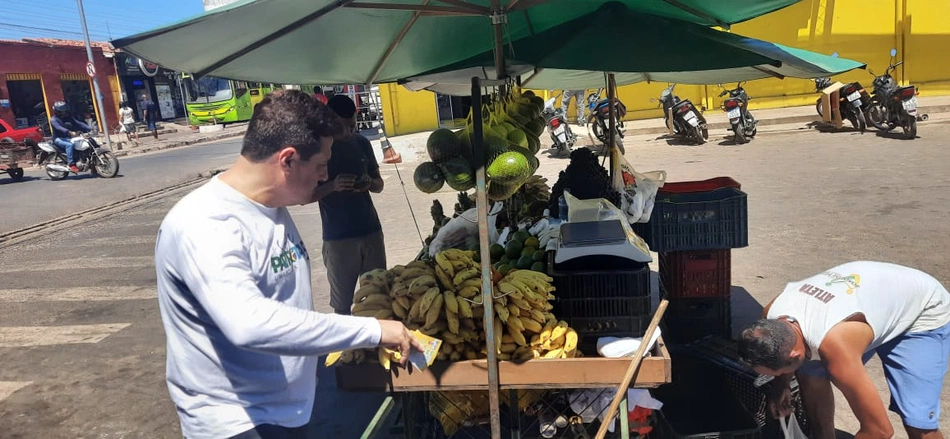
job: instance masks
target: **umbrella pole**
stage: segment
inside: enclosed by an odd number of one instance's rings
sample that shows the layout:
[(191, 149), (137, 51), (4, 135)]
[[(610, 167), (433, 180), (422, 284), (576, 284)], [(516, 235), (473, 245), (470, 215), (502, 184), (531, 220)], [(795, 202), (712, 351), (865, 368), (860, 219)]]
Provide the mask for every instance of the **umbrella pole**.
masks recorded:
[(475, 162), (477, 219), (479, 234), (479, 250), (481, 258), (482, 295), (483, 311), (483, 325), (486, 335), (485, 339), (487, 355), (488, 388), (489, 394), (491, 435), (493, 439), (501, 439), (499, 384), (498, 363), (495, 341), (495, 337), (501, 337), (501, 334), (495, 334), (493, 307), (493, 286), (488, 224), (488, 203), (486, 187), (486, 152), (483, 139), (483, 124), (481, 113), (482, 95), (479, 77), (473, 77), (471, 94), (473, 111), (473, 141)]
[(608, 148), (610, 157), (609, 168), (609, 176), (613, 179), (615, 172), (616, 155), (619, 153), (616, 143), (617, 133), (617, 115), (614, 103), (616, 99), (616, 90), (615, 75), (609, 72), (607, 80), (607, 88), (609, 116), (609, 135)]

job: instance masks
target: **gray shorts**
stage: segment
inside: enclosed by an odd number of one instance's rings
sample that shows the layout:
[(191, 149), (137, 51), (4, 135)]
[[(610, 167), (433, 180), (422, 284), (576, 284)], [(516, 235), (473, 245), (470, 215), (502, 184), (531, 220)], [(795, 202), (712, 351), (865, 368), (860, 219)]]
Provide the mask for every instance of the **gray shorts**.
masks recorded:
[(386, 269), (386, 257), (383, 233), (379, 231), (362, 237), (341, 240), (323, 241), (322, 255), (327, 271), (327, 275), (330, 287), (330, 305), (337, 313), (348, 314), (351, 306), (358, 279), (361, 274), (376, 269)]

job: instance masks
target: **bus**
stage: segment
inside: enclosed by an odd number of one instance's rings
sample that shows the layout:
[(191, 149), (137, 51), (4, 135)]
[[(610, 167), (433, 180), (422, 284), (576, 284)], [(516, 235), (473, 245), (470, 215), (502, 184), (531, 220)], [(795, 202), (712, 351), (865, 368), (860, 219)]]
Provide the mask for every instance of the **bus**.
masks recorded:
[(182, 85), (185, 96), (185, 106), (189, 121), (192, 125), (241, 122), (250, 120), (255, 106), (268, 94), (275, 90), (281, 89), (283, 85), (230, 80), (211, 77), (202, 77), (196, 80), (189, 75), (183, 74)]

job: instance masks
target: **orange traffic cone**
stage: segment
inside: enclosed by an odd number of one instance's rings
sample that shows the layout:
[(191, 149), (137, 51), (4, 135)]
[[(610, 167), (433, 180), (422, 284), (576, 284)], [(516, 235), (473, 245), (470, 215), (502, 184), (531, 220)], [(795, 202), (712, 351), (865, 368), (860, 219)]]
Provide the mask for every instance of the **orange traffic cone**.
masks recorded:
[(380, 143), (382, 147), (384, 154), (384, 158), (383, 163), (388, 164), (397, 164), (402, 163), (401, 155), (397, 153), (388, 140), (383, 134), (382, 136), (382, 130), (380, 130)]

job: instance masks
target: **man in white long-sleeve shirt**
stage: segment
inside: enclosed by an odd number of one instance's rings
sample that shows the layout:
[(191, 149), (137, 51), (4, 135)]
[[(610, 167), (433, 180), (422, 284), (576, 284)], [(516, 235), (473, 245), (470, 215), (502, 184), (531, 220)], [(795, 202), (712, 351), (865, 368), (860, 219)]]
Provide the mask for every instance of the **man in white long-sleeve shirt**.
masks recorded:
[(317, 183), (326, 179), (333, 137), (342, 127), (327, 107), (301, 91), (283, 90), (270, 94), (256, 107), (243, 142), (241, 154), (232, 167), (182, 199), (165, 217), (158, 234), (155, 255), (160, 308), (167, 339), (167, 384), (186, 438), (290, 439), (304, 437), (314, 401), (318, 355), (340, 350), (384, 346), (400, 349), (406, 359), (410, 349), (422, 347), (399, 322), (313, 312), (309, 254), (285, 206), (310, 203)]

